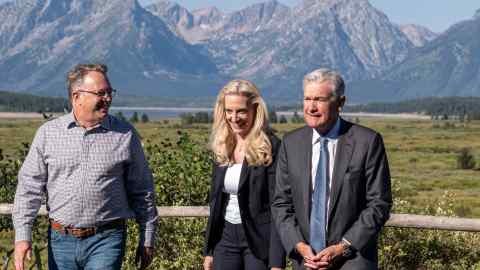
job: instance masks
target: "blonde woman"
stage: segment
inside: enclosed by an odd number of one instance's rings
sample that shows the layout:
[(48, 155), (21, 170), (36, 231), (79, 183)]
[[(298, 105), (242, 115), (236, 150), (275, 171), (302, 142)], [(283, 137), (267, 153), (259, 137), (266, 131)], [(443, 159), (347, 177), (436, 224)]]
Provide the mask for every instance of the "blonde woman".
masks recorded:
[(244, 80), (233, 80), (223, 87), (217, 98), (214, 111), (214, 121), (210, 141), (210, 145), (215, 157), (210, 194), (210, 213), (206, 233), (204, 253), (204, 269), (254, 270), (275, 269), (281, 269), (285, 267), (285, 253), (276, 230), (272, 221), (270, 207), (275, 185), (275, 159), (280, 143), (279, 139), (269, 132), (266, 106), (256, 87), (252, 82)]

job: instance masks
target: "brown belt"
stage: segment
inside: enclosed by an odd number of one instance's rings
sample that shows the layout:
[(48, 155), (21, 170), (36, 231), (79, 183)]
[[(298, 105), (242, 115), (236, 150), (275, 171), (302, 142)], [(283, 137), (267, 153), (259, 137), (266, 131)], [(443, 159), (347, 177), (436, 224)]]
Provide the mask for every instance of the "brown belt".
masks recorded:
[(95, 227), (80, 228), (76, 228), (69, 226), (65, 226), (50, 219), (50, 224), (51, 228), (60, 233), (65, 235), (69, 234), (77, 238), (86, 238), (95, 235), (95, 234), (105, 230), (124, 227), (126, 222), (122, 219), (114, 220), (103, 225)]

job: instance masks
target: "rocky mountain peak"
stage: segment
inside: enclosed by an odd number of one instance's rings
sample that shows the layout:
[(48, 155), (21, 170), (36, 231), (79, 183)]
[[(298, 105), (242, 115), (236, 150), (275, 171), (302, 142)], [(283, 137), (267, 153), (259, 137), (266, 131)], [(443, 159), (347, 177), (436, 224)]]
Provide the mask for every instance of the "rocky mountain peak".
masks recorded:
[(11, 14), (17, 14), (22, 18), (29, 18), (34, 24), (51, 23), (58, 19), (64, 18), (67, 21), (71, 21), (75, 17), (73, 21), (77, 22), (94, 14), (109, 14), (113, 13), (117, 14), (133, 13), (141, 8), (137, 0), (124, 0), (120, 1), (112, 0), (99, 1), (93, 0), (18, 0), (12, 3), (15, 10), (17, 11), (12, 11)]
[(269, 1), (257, 3), (249, 6), (244, 9), (245, 10), (262, 10), (266, 9), (267, 11), (269, 10), (273, 10), (278, 6), (284, 6), (281, 4), (276, 0), (269, 0)]
[(148, 6), (150, 6), (159, 7), (169, 9), (177, 9), (181, 7), (178, 3), (172, 1), (164, 0), (160, 0), (155, 2), (154, 2)]
[(271, 1), (254, 4), (243, 9), (229, 14), (229, 15), (222, 30), (231, 33), (240, 33), (253, 32), (263, 30), (270, 25), (278, 25), (283, 18), (284, 20), (290, 10), (287, 6), (282, 5), (277, 1), (273, 0)]
[(34, 25), (36, 23), (47, 22), (52, 21), (62, 16), (69, 10), (72, 0), (61, 0), (57, 1), (47, 0), (20, 0), (15, 2), (11, 2), (12, 12), (14, 14), (18, 14), (22, 17), (27, 16), (32, 16), (33, 21)]
[(301, 9), (323, 9), (333, 7), (339, 5), (346, 5), (351, 6), (352, 4), (355, 5), (370, 5), (368, 1), (369, 0), (357, 0), (353, 1), (349, 0), (304, 0), (298, 7)]
[(218, 23), (222, 19), (224, 14), (219, 10), (215, 7), (208, 7), (200, 9), (199, 9), (192, 11), (195, 20), (195, 24), (200, 25), (206, 25)]
[(154, 12), (159, 13), (162, 15), (170, 15), (175, 14), (190, 13), (189, 11), (175, 2), (164, 0), (153, 3), (146, 8), (150, 11), (156, 11)]
[(438, 34), (433, 32), (427, 28), (419, 25), (411, 24), (407, 24), (405, 25), (400, 25), (399, 28), (416, 47), (421, 47), (438, 36)]
[(269, 20), (273, 14), (277, 12), (283, 12), (290, 8), (284, 5), (275, 0), (271, 0), (266, 2), (254, 4), (234, 13), (239, 14), (252, 15), (261, 18), (267, 17)]
[(147, 10), (161, 19), (165, 21), (173, 32), (178, 32), (177, 26), (183, 28), (189, 29), (189, 28), (193, 27), (193, 15), (185, 8), (174, 2), (163, 0), (165, 1), (159, 1), (147, 7)]
[(158, 2), (147, 7), (148, 10), (168, 23), (173, 31), (186, 40), (191, 43), (202, 43), (216, 36), (232, 35), (250, 32), (254, 32), (265, 28), (268, 24), (276, 25), (283, 19), (290, 9), (275, 0), (270, 0), (266, 2), (251, 5), (243, 9), (227, 14), (222, 12), (215, 7), (208, 7), (195, 10), (190, 12), (181, 6), (169, 4), (165, 1)]
[(222, 15), (222, 12), (217, 8), (213, 6), (209, 6), (211, 7), (207, 7), (193, 10), (192, 13), (193, 14), (197, 16), (215, 16)]

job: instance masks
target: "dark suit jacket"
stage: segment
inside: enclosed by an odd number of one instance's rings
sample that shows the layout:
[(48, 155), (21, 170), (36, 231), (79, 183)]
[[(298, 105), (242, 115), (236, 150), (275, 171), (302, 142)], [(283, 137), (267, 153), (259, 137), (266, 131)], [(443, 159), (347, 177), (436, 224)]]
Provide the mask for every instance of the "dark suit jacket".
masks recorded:
[[(268, 167), (262, 166), (249, 166), (245, 160), (241, 172), (238, 195), (238, 199), (243, 227), (249, 247), (255, 256), (269, 263), (270, 267), (284, 267), (286, 255), (271, 217), (271, 201), (273, 197), (275, 186), (275, 171), (276, 165), (275, 161), (280, 144), (280, 140), (274, 136), (270, 136), (270, 140), (272, 145), (272, 153), (274, 162)], [(211, 255), (216, 244), (220, 241), (224, 219), (225, 210), (229, 195), (223, 192), (224, 183), (224, 179), (227, 167), (214, 164), (210, 194), (209, 198), (210, 202), (210, 214), (206, 231), (204, 255)]]
[[(341, 262), (337, 265), (336, 269), (378, 269), (377, 246), (377, 237), (382, 227), (389, 217), (389, 213), (392, 203), (389, 168), (384, 146), (381, 135), (370, 129), (345, 121), (341, 119), (340, 134), (337, 145), (331, 189), (327, 238), (327, 246), (339, 243), (344, 238), (349, 241), (356, 250), (355, 257), (350, 260)], [(302, 259), (296, 252), (295, 246), (299, 241), (309, 242), (309, 226), (312, 186), (311, 182), (312, 128), (308, 127), (303, 127), (289, 133), (284, 136), (277, 161), (277, 176), (276, 190), (272, 206), (273, 217), (285, 248), (287, 252), (293, 260), (296, 269), (301, 269)]]

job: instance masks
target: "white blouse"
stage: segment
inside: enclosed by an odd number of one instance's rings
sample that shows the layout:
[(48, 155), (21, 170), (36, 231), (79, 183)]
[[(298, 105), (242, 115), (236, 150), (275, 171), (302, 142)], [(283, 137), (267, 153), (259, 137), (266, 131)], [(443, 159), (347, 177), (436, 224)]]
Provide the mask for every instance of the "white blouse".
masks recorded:
[(225, 216), (225, 220), (232, 224), (240, 224), (242, 223), (241, 219), (240, 212), (237, 195), (239, 186), (240, 176), (242, 168), (242, 163), (237, 163), (239, 164), (234, 164), (228, 167), (225, 175), (224, 182), (224, 187), (223, 191), (229, 194), (229, 200), (226, 209)]

